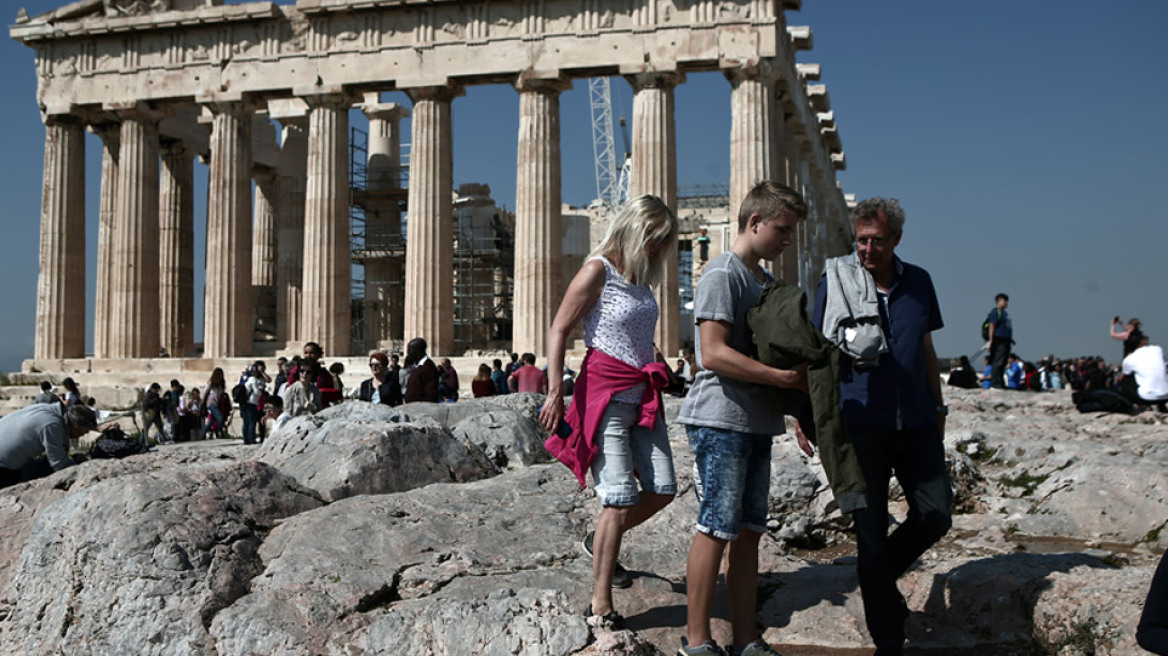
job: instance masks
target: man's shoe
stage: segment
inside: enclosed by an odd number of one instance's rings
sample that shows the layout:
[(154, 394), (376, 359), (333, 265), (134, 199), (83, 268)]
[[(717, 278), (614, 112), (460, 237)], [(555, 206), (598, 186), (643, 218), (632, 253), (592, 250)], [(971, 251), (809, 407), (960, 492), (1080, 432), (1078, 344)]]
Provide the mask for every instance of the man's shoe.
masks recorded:
[(727, 656), (727, 652), (724, 650), (713, 641), (708, 641), (700, 645), (692, 647), (688, 646), (686, 639), (682, 637), (682, 645), (677, 652), (677, 656)]
[[(618, 561), (615, 565), (611, 585), (614, 588), (623, 589), (631, 587), (632, 583), (632, 576)], [(593, 556), (593, 544), (595, 531), (590, 531), (581, 543), (583, 549), (590, 557)]]
[(769, 644), (760, 639), (757, 639), (739, 650), (730, 648), (730, 656), (781, 656), (778, 652), (773, 649)]

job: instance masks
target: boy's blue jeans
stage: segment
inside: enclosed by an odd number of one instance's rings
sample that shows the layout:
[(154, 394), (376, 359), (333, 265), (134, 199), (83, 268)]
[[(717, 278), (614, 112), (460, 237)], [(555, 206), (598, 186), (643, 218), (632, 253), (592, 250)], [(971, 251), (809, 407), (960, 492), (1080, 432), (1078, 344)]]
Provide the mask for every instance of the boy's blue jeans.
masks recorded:
[(772, 436), (746, 433), (711, 427), (686, 425), (690, 448), (695, 455), (694, 470), (694, 488), (700, 502), (696, 530), (719, 539), (735, 540), (743, 528), (761, 533), (765, 532), (768, 506)]

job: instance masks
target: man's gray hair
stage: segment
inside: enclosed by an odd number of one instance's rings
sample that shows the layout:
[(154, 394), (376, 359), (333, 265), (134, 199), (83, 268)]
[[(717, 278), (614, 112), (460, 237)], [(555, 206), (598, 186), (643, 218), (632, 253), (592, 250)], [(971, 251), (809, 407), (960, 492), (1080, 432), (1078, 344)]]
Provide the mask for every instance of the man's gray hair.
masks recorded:
[(97, 429), (97, 420), (95, 412), (91, 408), (81, 405), (75, 405), (67, 407), (65, 418), (66, 424), (72, 427), (83, 428), (87, 431), (91, 431)]
[(902, 231), (905, 220), (905, 212), (899, 203), (898, 199), (878, 197), (874, 197), (860, 202), (851, 210), (853, 224), (863, 221), (877, 221), (881, 212), (888, 218), (889, 226), (894, 234)]

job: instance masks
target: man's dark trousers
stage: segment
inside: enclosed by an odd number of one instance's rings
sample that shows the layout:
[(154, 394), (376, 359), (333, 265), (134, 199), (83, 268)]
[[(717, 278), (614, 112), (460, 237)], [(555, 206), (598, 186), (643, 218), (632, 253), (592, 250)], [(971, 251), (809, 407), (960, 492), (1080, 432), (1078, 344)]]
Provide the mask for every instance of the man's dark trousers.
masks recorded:
[(1009, 338), (994, 338), (992, 341), (990, 349), (991, 367), (991, 383), (993, 388), (1005, 388), (1005, 372), (1013, 340)]
[[(877, 647), (880, 656), (901, 654), (903, 647), (905, 622), (909, 613), (896, 581), (924, 552), (947, 532), (951, 525), (952, 492), (945, 464), (943, 441), (935, 427), (913, 431), (868, 431), (852, 428), (853, 444), (866, 480), (868, 507), (853, 513), (858, 545), (858, 571), (867, 627)], [(910, 507), (906, 520), (889, 535), (888, 484), (894, 471)]]

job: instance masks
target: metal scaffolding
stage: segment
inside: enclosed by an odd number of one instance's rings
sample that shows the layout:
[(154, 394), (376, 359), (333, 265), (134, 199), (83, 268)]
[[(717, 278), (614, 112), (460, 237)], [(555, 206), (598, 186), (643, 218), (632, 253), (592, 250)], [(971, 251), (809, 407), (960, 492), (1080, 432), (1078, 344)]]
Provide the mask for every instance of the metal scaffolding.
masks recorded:
[[(368, 166), (368, 132), (351, 127), (350, 144), (350, 244), (352, 256), (351, 277), (351, 336), (353, 352), (365, 352), (380, 348), (401, 352), (412, 335), (401, 335), (401, 325), (404, 315), (404, 275), (407, 244), (409, 144), (402, 145), (400, 180), (392, 189), (370, 189)], [(454, 203), (453, 247), (455, 354), (476, 350), (508, 347), (511, 339), (514, 272), (514, 216), (496, 206), (486, 185), (463, 184)], [(390, 297), (399, 309), (387, 316), (382, 309), (382, 321), (390, 321), (391, 339), (377, 339), (376, 333), (386, 333), (369, 323), (378, 313), (371, 311), (373, 299), (368, 298), (371, 289), (382, 297)], [(369, 222), (371, 208), (393, 205), (403, 214), (399, 229), (395, 222)]]
[[(379, 347), (378, 340), (366, 324), (368, 291), (375, 288), (380, 294), (404, 299), (404, 281), (401, 275), (388, 275), (384, 272), (404, 271), (406, 222), (402, 220), (399, 226), (368, 222), (368, 214), (374, 207), (396, 206), (399, 212), (405, 212), (408, 193), (409, 145), (403, 143), (398, 184), (393, 188), (371, 189), (369, 183), (368, 160), (368, 132), (351, 127), (349, 164), (351, 277), (351, 339), (353, 352), (365, 352)], [(403, 350), (404, 344), (395, 343), (390, 346), (395, 351)], [(375, 266), (380, 263), (396, 266)]]

